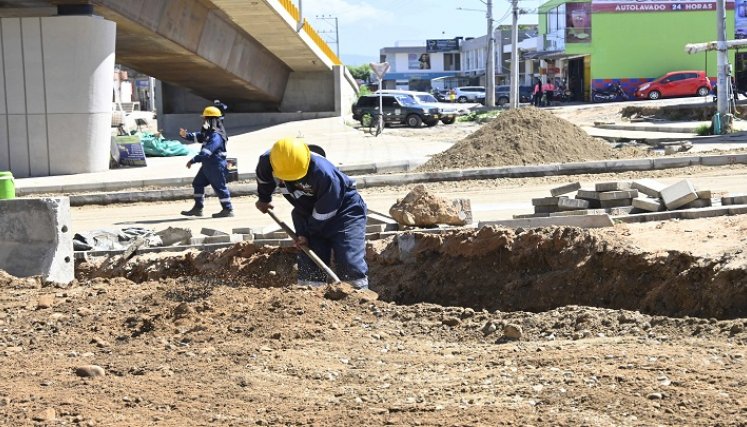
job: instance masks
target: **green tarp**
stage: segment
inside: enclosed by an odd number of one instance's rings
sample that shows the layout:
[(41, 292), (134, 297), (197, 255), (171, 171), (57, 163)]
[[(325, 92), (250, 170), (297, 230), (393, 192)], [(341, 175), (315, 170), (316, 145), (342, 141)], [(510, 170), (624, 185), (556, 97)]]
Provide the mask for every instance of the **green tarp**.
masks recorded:
[(153, 157), (186, 156), (192, 154), (192, 150), (188, 147), (184, 145), (179, 141), (175, 140), (165, 140), (162, 136), (153, 134), (148, 132), (140, 132), (138, 135), (143, 146), (146, 156)]

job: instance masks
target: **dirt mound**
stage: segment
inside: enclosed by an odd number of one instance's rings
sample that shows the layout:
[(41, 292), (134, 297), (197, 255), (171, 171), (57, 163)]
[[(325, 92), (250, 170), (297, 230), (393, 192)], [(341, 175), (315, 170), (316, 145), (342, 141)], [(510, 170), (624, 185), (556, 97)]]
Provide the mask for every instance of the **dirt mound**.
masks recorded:
[(579, 127), (546, 111), (535, 108), (521, 108), (506, 111), (445, 151), (434, 156), (417, 170), (428, 171), (450, 169), (567, 162), (605, 159), (614, 157), (614, 150), (606, 143), (590, 136)]

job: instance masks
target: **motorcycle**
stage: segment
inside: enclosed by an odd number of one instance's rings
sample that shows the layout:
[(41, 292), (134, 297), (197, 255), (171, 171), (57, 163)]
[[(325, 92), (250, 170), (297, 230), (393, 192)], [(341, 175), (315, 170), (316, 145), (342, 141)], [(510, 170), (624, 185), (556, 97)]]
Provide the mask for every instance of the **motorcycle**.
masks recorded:
[(625, 101), (630, 99), (629, 97), (622, 88), (618, 82), (608, 84), (606, 90), (600, 90), (592, 89), (592, 102), (608, 102)]

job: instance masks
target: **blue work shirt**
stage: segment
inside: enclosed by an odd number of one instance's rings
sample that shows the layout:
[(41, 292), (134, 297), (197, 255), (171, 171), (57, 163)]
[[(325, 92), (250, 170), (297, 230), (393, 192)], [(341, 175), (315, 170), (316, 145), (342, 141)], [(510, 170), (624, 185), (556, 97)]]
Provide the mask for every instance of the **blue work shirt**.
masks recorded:
[(276, 188), (280, 187), (280, 191), (290, 203), (294, 206), (296, 213), (307, 219), (306, 228), (302, 229), (297, 225), (297, 234), (305, 237), (321, 234), (326, 223), (337, 215), (344, 212), (349, 204), (357, 203), (358, 198), (353, 196), (357, 194), (354, 181), (340, 171), (324, 157), (311, 152), (311, 158), (307, 173), (303, 178), (295, 181), (282, 181), (274, 176), (270, 160), (270, 152), (268, 151), (260, 156), (256, 172), (259, 200), (266, 203), (271, 202), (272, 194)]
[(226, 142), (220, 134), (211, 130), (192, 133), (193, 132), (187, 133), (185, 139), (202, 143), (201, 151), (191, 159), (193, 163), (210, 163), (219, 164), (226, 159)]

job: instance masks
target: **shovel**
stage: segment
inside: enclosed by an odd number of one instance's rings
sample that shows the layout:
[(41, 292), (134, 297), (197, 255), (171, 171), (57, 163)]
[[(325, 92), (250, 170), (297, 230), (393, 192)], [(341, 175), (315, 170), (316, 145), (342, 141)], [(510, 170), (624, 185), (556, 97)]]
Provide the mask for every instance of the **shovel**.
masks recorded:
[[(300, 247), (318, 267), (322, 269), (332, 280), (334, 285), (341, 282), (338, 276), (310, 249), (306, 246), (300, 246)], [(296, 240), (297, 236), (293, 230), (284, 222), (277, 217), (271, 209), (268, 209), (267, 212), (273, 219), (292, 239)]]

